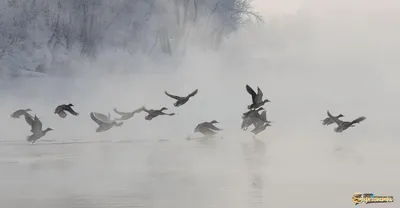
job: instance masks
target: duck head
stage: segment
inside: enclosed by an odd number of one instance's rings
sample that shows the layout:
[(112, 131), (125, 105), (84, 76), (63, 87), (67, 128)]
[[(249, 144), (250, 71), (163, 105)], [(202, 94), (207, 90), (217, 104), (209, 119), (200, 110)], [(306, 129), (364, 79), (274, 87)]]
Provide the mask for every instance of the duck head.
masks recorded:
[(159, 110), (161, 111), (168, 110), (166, 107), (163, 107)]
[(69, 103), (68, 106), (70, 107), (75, 106), (73, 104)]
[(28, 111), (26, 112), (33, 111), (29, 108), (28, 108), (24, 111)]
[(339, 118), (344, 117), (344, 115), (340, 114), (336, 117)]
[(148, 115), (144, 117), (146, 118), (144, 119), (148, 120), (152, 120), (152, 117)]
[(266, 99), (262, 102), (264, 103), (271, 102), (270, 100)]
[(210, 123), (212, 124), (219, 123), (218, 121), (214, 120), (213, 119)]
[(44, 130), (45, 132), (52, 131), (55, 129), (49, 128), (48, 128)]

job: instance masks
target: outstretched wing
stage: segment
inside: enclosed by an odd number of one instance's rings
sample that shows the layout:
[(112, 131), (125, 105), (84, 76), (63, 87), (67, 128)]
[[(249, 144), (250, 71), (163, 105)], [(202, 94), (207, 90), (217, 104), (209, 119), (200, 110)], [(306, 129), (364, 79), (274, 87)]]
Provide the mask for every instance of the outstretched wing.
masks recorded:
[(219, 128), (210, 123), (205, 123), (204, 126), (209, 129), (218, 131), (223, 130)]
[(90, 115), (91, 119), (99, 125), (99, 126), (104, 124), (104, 122), (103, 121), (96, 117), (94, 112), (91, 112)]
[(329, 118), (333, 121), (339, 126), (344, 122), (335, 117), (331, 115), (329, 111), (327, 111), (327, 114)]
[(353, 125), (355, 123), (359, 123), (365, 120), (367, 118), (363, 116), (361, 117), (360, 117), (352, 121)]
[(181, 97), (174, 95), (170, 94), (166, 91), (165, 90), (165, 94), (170, 97), (177, 100), (183, 99)]
[(35, 114), (34, 121), (31, 131), (32, 133), (41, 132), (42, 130), (42, 123), (36, 115)]
[(133, 111), (133, 113), (139, 113), (143, 111), (144, 111), (144, 106), (141, 107)]
[(187, 96), (189, 97), (192, 97), (196, 95), (198, 91), (198, 89), (195, 90), (191, 93)]
[(246, 89), (248, 93), (252, 96), (252, 99), (253, 103), (256, 103), (257, 100), (256, 99), (257, 94), (255, 92), (249, 85), (246, 85)]
[(78, 113), (74, 111), (71, 107), (67, 107), (64, 109), (73, 115), (77, 116), (78, 114)]
[(267, 120), (266, 111), (263, 111), (260, 116), (260, 120), (261, 120), (265, 122), (267, 122)]
[(257, 103), (263, 102), (262, 101), (263, 93), (259, 87), (257, 87), (258, 92), (256, 98)]
[(127, 114), (125, 112), (121, 112), (119, 111), (115, 108), (113, 108), (113, 111), (118, 114), (121, 115), (121, 116)]
[(29, 113), (25, 112), (24, 115), (25, 120), (31, 127), (32, 128), (34, 124), (34, 119)]

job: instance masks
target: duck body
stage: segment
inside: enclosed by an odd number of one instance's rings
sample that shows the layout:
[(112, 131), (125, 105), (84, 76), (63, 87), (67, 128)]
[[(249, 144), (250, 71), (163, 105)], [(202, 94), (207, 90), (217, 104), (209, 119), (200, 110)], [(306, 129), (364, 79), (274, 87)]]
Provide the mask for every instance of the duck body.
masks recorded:
[(340, 133), (344, 131), (350, 127), (354, 127), (354, 124), (359, 123), (365, 120), (367, 118), (363, 116), (362, 116), (350, 122), (348, 121), (342, 121), (339, 119), (331, 115), (329, 111), (327, 111), (328, 117), (332, 119), (337, 125), (334, 129), (335, 132)]
[(122, 117), (115, 119), (118, 120), (127, 120), (131, 118), (137, 113), (139, 113), (143, 111), (144, 109), (144, 107), (140, 107), (142, 108), (139, 108), (131, 112), (123, 112), (119, 111), (115, 108), (113, 109), (115, 113), (116, 113)]
[(160, 110), (156, 110), (152, 109), (149, 110), (143, 107), (143, 111), (144, 111), (149, 114), (145, 116), (145, 119), (150, 121), (151, 120), (156, 117), (161, 115), (165, 115), (172, 116), (176, 114), (174, 113), (166, 113), (162, 112), (165, 110), (169, 110), (165, 107), (161, 108)]
[(73, 107), (74, 105), (70, 103), (71, 104), (64, 104), (57, 106), (54, 112), (54, 114), (58, 114), (61, 118), (65, 118), (67, 115), (66, 111), (67, 112), (69, 112), (69, 113), (76, 116), (80, 114), (76, 112), (72, 109), (72, 105)]
[(31, 126), (31, 131), (33, 134), (27, 137), (27, 141), (30, 142), (32, 142), (32, 144), (39, 139), (46, 135), (46, 133), (53, 130), (52, 128), (48, 128), (44, 130), (42, 130), (42, 123), (35, 114), (33, 122)]
[(19, 118), (26, 113), (32, 111), (29, 107), (28, 109), (21, 109), (17, 110), (11, 114), (11, 117), (14, 118)]
[(183, 97), (178, 96), (170, 94), (166, 91), (165, 92), (166, 95), (176, 100), (177, 100), (174, 104), (175, 107), (177, 107), (181, 106), (189, 101), (189, 99), (197, 94), (198, 90), (197, 88), (196, 90), (195, 90), (187, 96)]
[(248, 85), (246, 85), (246, 89), (248, 93), (252, 96), (252, 104), (250, 105), (248, 105), (248, 109), (255, 109), (260, 107), (264, 105), (266, 103), (271, 101), (267, 99), (264, 99), (263, 101), (263, 93), (259, 87), (257, 87), (257, 93)]
[(114, 120), (112, 120), (107, 116), (103, 114), (94, 112), (91, 112), (90, 115), (91, 119), (98, 124), (98, 129), (97, 127), (96, 132), (103, 132), (108, 130), (116, 126), (118, 127), (122, 125), (124, 123), (122, 122), (117, 122)]

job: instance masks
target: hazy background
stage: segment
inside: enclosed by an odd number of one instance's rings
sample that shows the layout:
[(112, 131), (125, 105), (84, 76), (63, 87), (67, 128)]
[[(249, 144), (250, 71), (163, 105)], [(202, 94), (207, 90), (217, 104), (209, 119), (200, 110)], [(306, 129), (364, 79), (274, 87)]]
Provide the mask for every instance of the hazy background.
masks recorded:
[[(399, 77), (400, 27), (399, 2), (386, 0), (378, 2), (356, 0), (346, 1), (269, 1), (256, 0), (250, 4), (236, 1), (197, 1), (197, 19), (193, 9), (187, 9), (187, 22), (183, 22), (187, 2), (194, 8), (194, 1), (136, 1), (89, 1), (21, 1), (2, 2), (1, 60), (0, 101), (0, 175), (0, 204), (9, 207), (254, 207), (352, 207), (351, 194), (355, 192), (369, 192), (397, 197), (400, 193), (398, 142), (398, 112), (400, 90)], [(241, 115), (251, 100), (244, 87), (247, 83), (255, 89), (258, 85), (272, 102), (266, 104), (268, 118), (274, 125), (258, 135), (258, 140), (251, 139), (251, 134), (240, 130)], [(122, 126), (100, 134), (95, 132), (96, 124), (88, 118), (91, 111), (107, 113), (115, 107), (122, 111), (133, 110), (143, 105), (149, 108), (169, 107), (168, 111), (178, 113), (173, 117), (159, 117), (149, 122), (143, 119), (145, 114), (136, 115)], [(9, 118), (15, 109), (30, 107), (41, 118), (44, 127), (55, 128), (33, 146), (24, 140), (30, 133), (25, 121)], [(198, 123), (218, 119), (224, 139), (207, 145), (185, 140)], [(348, 121), (360, 116), (366, 116), (367, 120), (340, 134), (333, 132), (333, 126), (323, 127), (319, 122), (326, 117), (327, 110), (336, 115), (342, 113)], [(72, 102), (81, 116), (62, 119), (52, 113), (57, 105)], [(200, 92), (186, 104), (178, 108), (173, 107), (173, 101), (162, 93), (166, 90), (173, 94), (184, 95), (192, 92), (196, 87)], [(246, 10), (265, 19), (263, 24), (237, 14), (249, 14), (237, 5), (247, 5)], [(395, 203), (379, 205), (381, 207), (396, 207)], [(74, 43), (67, 48), (67, 38)], [(214, 11), (215, 7), (221, 4), (225, 6)]]

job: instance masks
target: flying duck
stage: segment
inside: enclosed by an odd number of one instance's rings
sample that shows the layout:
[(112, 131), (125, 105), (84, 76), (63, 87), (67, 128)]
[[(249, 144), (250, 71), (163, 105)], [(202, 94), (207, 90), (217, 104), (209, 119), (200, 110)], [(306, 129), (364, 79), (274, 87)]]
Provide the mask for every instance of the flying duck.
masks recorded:
[(21, 109), (17, 110), (13, 113), (11, 115), (12, 118), (21, 118), (19, 117), (23, 115), (27, 112), (32, 111), (29, 107), (28, 109)]
[(96, 132), (103, 132), (108, 130), (115, 126), (120, 126), (124, 123), (122, 122), (116, 122), (115, 120), (111, 120), (110, 117), (100, 113), (92, 112), (90, 114), (91, 119), (98, 124), (99, 127), (96, 130)]
[(44, 130), (42, 130), (42, 123), (36, 115), (35, 114), (33, 122), (31, 126), (31, 131), (33, 134), (27, 137), (27, 141), (30, 142), (35, 143), (35, 141), (45, 136), (48, 131), (52, 131), (53, 130), (52, 128), (48, 128)]
[(359, 123), (365, 120), (367, 118), (363, 116), (362, 116), (350, 122), (348, 121), (342, 121), (339, 119), (331, 115), (329, 111), (327, 111), (328, 116), (338, 125), (334, 130), (335, 132), (340, 133), (344, 131), (345, 130), (350, 127), (354, 127), (354, 124)]
[(71, 104), (64, 104), (57, 106), (54, 112), (54, 114), (58, 114), (61, 118), (65, 118), (67, 115), (68, 114), (64, 111), (66, 111), (72, 114), (73, 115), (77, 116), (79, 114), (73, 110), (72, 107), (73, 105), (74, 107), (74, 105), (70, 103)]
[(182, 97), (170, 94), (166, 91), (165, 92), (166, 95), (176, 100), (177, 100), (174, 104), (175, 107), (178, 107), (184, 104), (189, 101), (189, 98), (195, 96), (197, 94), (198, 90), (197, 88), (196, 90), (195, 90), (191, 93), (185, 97)]
[(116, 113), (122, 117), (115, 119), (118, 120), (127, 120), (133, 117), (134, 115), (134, 114), (142, 112), (144, 109), (144, 107), (140, 107), (142, 108), (139, 108), (131, 112), (121, 112), (119, 111), (115, 108), (113, 109), (115, 113)]
[(216, 134), (217, 132), (215, 131), (219, 131), (223, 130), (213, 125), (216, 123), (220, 123), (218, 121), (214, 120), (210, 121), (212, 122), (204, 122), (197, 125), (194, 131), (194, 133), (198, 132), (201, 133), (206, 136), (211, 136)]
[(254, 109), (264, 105), (266, 103), (271, 101), (267, 99), (263, 100), (262, 101), (263, 95), (263, 94), (260, 88), (258, 86), (257, 88), (258, 92), (257, 93), (248, 85), (246, 85), (246, 89), (248, 93), (252, 96), (252, 104), (248, 106), (248, 109)]
[[(330, 124), (336, 123), (329, 117), (328, 117), (323, 120), (322, 121), (322, 125), (327, 126), (332, 125)], [(339, 115), (334, 117), (337, 119), (338, 119), (342, 117), (344, 117), (344, 115), (340, 114)]]
[(149, 114), (146, 116), (145, 117), (146, 120), (151, 120), (156, 117), (161, 115), (165, 115), (172, 116), (176, 114), (174, 113), (166, 113), (162, 112), (165, 110), (169, 110), (165, 107), (163, 107), (159, 110), (149, 109), (151, 110), (149, 110), (144, 107), (143, 106), (143, 111), (144, 111)]

